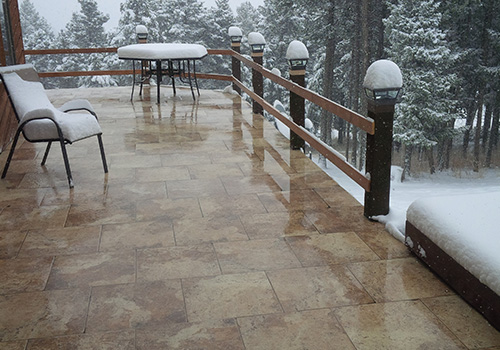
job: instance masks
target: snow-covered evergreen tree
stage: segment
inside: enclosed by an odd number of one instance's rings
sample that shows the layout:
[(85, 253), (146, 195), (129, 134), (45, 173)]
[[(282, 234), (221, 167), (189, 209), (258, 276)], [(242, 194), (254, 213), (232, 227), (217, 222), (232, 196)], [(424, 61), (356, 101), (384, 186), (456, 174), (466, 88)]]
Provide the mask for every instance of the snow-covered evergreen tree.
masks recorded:
[[(20, 16), (23, 35), (24, 47), (29, 50), (48, 49), (53, 47), (55, 39), (55, 36), (50, 25), (45, 18), (40, 15), (30, 0), (23, 0), (20, 6)], [(44, 55), (31, 55), (27, 57), (27, 62), (32, 64), (40, 71), (52, 71), (55, 67), (55, 63), (52, 57)], [(46, 87), (50, 87), (51, 83), (46, 81)]]
[(452, 70), (457, 56), (451, 51), (446, 39), (446, 34), (441, 28), (442, 15), (439, 10), (440, 1), (430, 0), (415, 1), (411, 0), (402, 0), (390, 6), (391, 14), (385, 22), (387, 30), (387, 35), (390, 45), (388, 50), (389, 58), (399, 65), (404, 77), (404, 95), (401, 103), (397, 105), (397, 110), (394, 128), (394, 140), (406, 145), (404, 175), (408, 175), (410, 168), (412, 151), (416, 148), (421, 147), (428, 151), (428, 158), (431, 172), (434, 171), (433, 147), (451, 138), (454, 132), (453, 121), (456, 117), (456, 102), (452, 93), (457, 84), (457, 77)]
[[(96, 48), (109, 46), (109, 40), (104, 28), (104, 24), (109, 20), (109, 16), (102, 13), (98, 8), (96, 0), (77, 0), (81, 7), (80, 12), (74, 12), (70, 21), (66, 26), (65, 30), (61, 31), (58, 38), (59, 46), (65, 48)], [(110, 69), (107, 63), (107, 54), (75, 54), (64, 57), (60, 64), (59, 69), (63, 71), (97, 71)], [(79, 77), (76, 81), (77, 87), (88, 86), (115, 85), (114, 77), (106, 76), (93, 76), (91, 77)], [(71, 83), (67, 82), (61, 84), (74, 86), (75, 79), (71, 79)]]

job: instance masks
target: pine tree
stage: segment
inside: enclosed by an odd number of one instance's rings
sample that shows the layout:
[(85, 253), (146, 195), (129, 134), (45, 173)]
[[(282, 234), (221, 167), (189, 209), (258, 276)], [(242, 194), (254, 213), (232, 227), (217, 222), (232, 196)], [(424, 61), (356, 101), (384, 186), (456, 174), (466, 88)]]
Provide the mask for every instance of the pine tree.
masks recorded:
[[(58, 39), (60, 47), (69, 48), (89, 48), (104, 47), (108, 46), (108, 38), (103, 25), (109, 20), (109, 16), (99, 11), (96, 0), (77, 0), (81, 7), (81, 11), (73, 13), (72, 18), (63, 31), (59, 35)], [(106, 63), (108, 54), (82, 54), (80, 55), (70, 55), (64, 58), (60, 64), (60, 69), (64, 71), (82, 71), (89, 70), (93, 71), (106, 70), (110, 66)], [(94, 76), (90, 77), (80, 77), (76, 79), (76, 87), (88, 86), (116, 85), (116, 83), (113, 77), (105, 76)], [(66, 86), (75, 86), (75, 79), (60, 83)]]
[[(28, 50), (48, 49), (53, 47), (54, 43), (55, 37), (51, 27), (45, 18), (40, 15), (30, 0), (25, 0), (21, 3), (20, 10), (20, 16), (23, 34), (24, 48)], [(55, 63), (52, 57), (44, 55), (33, 55), (31, 56), (27, 56), (27, 62), (33, 64), (35, 68), (41, 71), (53, 71), (55, 68)], [(47, 88), (53, 86), (49, 80), (46, 84)]]
[(455, 100), (451, 90), (457, 85), (457, 76), (451, 70), (455, 63), (456, 55), (451, 51), (446, 39), (446, 34), (441, 28), (441, 22), (442, 16), (439, 10), (440, 2), (432, 0), (415, 1), (411, 0), (402, 0), (395, 4), (390, 6), (391, 14), (385, 22), (390, 46), (388, 50), (390, 58), (400, 67), (404, 78), (404, 93), (402, 102), (398, 104), (394, 128), (394, 140), (406, 146), (404, 173), (408, 176), (410, 168), (412, 151), (417, 148), (421, 148), (427, 151), (431, 174), (435, 169), (433, 150), (434, 146), (442, 144), (448, 140), (454, 135), (453, 122), (456, 117)]

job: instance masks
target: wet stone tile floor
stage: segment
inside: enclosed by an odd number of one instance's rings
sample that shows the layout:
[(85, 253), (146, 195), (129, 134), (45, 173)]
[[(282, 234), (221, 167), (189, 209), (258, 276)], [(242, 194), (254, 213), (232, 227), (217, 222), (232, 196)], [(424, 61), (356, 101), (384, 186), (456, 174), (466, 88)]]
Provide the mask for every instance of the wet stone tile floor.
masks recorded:
[[(0, 181), (0, 349), (56, 349), (343, 349), (500, 349), (500, 333), (495, 330), (378, 224), (363, 218), (363, 207), (299, 151), (290, 151), (287, 140), (237, 96), (204, 89), (195, 103), (188, 89), (179, 89), (176, 97), (167, 89), (162, 89), (162, 103), (157, 105), (154, 88), (130, 100), (130, 87), (52, 90), (47, 93), (56, 106), (72, 98), (88, 98), (99, 114), (110, 173), (104, 175), (95, 137), (68, 146), (75, 187), (69, 190), (59, 148), (55, 144), (45, 167), (40, 166), (44, 145), (21, 142), (6, 178)], [(1, 153), (0, 162), (3, 167), (7, 152)]]

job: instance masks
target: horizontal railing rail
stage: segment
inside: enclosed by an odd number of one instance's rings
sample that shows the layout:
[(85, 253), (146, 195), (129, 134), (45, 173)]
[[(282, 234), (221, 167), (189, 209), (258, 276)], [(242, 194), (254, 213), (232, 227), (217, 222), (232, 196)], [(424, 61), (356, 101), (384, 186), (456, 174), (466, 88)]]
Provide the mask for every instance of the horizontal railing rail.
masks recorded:
[[(205, 73), (196, 73), (197, 78), (232, 82), (259, 104), (269, 113), (278, 119), (317, 151), (330, 161), (366, 191), (370, 192), (370, 179), (349, 163), (345, 159), (341, 154), (301, 126), (288, 119), (264, 99), (257, 94), (232, 75)], [(346, 121), (371, 135), (375, 134), (375, 124), (373, 119), (365, 117), (351, 110), (293, 82), (275, 74), (261, 65), (230, 49), (207, 49), (209, 55), (221, 55), (233, 57), (275, 83)], [(86, 54), (99, 53), (117, 53), (117, 47), (110, 48), (90, 48), (68, 49), (26, 50), (24, 55)], [(82, 71), (60, 72), (40, 72), (39, 76), (44, 78), (55, 77), (89, 76), (100, 75), (128, 75), (133, 74), (133, 70), (108, 70), (104, 71)]]

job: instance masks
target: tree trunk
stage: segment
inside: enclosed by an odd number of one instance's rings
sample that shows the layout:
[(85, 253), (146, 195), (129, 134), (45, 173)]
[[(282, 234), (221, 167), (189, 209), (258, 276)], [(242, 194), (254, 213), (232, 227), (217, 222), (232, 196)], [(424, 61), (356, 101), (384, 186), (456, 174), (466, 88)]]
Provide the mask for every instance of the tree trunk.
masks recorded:
[[(337, 42), (334, 32), (335, 18), (336, 15), (335, 10), (335, 0), (330, 0), (330, 4), (328, 16), (328, 25), (331, 29), (331, 33), (329, 39), (328, 37), (326, 42), (325, 63), (325, 70), (323, 80), (323, 96), (329, 99), (333, 99), (333, 95), (334, 65), (334, 58)], [(322, 109), (321, 116), (321, 120), (320, 124), (321, 130), (321, 140), (331, 146), (331, 137), (333, 116), (328, 112)], [(326, 158), (320, 158), (325, 166), (326, 166)]]
[(497, 93), (496, 98), (496, 102), (494, 110), (492, 114), (493, 114), (488, 146), (486, 154), (485, 167), (491, 167), (492, 157), (493, 150), (497, 147), (498, 143), (500, 122), (500, 93)]
[(476, 108), (473, 105), (473, 103), (470, 103), (467, 109), (466, 126), (466, 127), (463, 138), (463, 144), (462, 155), (464, 159), (467, 159), (468, 154), (467, 154), (469, 142), (470, 142), (471, 134), (473, 127), (473, 123), (475, 115)]
[(406, 145), (405, 147), (404, 162), (403, 171), (401, 179), (403, 181), (410, 175), (411, 171), (411, 163), (413, 148), (414, 147), (410, 145)]
[(481, 137), (482, 147), (483, 152), (485, 152), (488, 141), (488, 137), (489, 135), (492, 122), (492, 104), (488, 102), (487, 101), (485, 111), (483, 128), (482, 129), (482, 133)]
[(430, 174), (434, 174), (435, 172), (435, 164), (433, 147), (430, 147), (426, 149), (428, 161), (429, 166)]
[(483, 108), (484, 92), (480, 90), (478, 100), (477, 119), (475, 131), (474, 146), (473, 152), (474, 156), (473, 163), (473, 172), (479, 172), (480, 160), (480, 144), (483, 114), (482, 115)]

